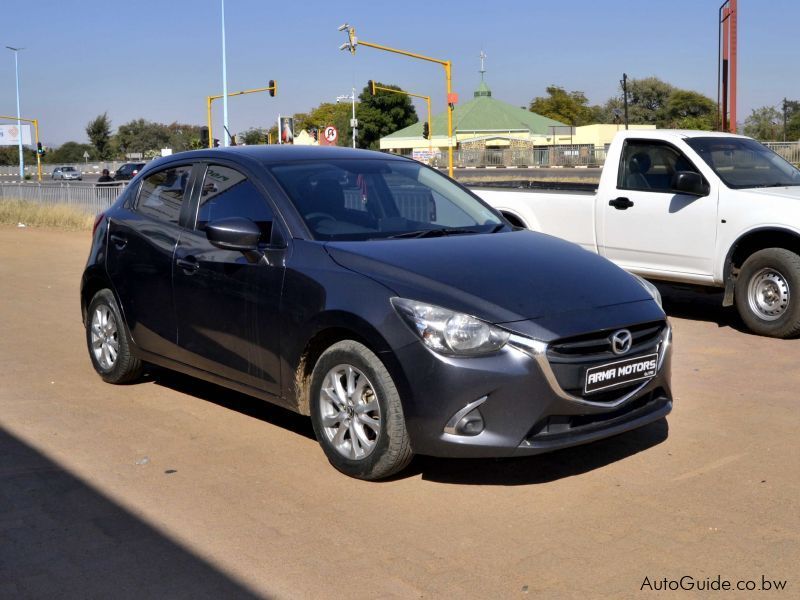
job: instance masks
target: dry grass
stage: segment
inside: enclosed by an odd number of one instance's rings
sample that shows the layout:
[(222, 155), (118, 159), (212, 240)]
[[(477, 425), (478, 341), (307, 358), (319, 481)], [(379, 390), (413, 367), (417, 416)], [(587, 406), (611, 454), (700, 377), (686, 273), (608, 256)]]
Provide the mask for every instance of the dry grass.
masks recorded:
[(95, 218), (85, 213), (68, 205), (59, 204), (55, 205), (45, 205), (17, 200), (5, 199), (0, 199), (0, 223), (14, 225), (22, 223), (27, 226), (55, 228), (70, 230), (91, 230)]

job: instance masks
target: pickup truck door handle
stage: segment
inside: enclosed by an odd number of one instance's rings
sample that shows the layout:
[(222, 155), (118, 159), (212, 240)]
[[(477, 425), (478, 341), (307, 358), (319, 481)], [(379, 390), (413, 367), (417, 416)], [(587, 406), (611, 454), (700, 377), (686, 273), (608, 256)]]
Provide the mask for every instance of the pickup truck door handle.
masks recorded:
[(127, 239), (123, 236), (116, 234), (110, 234), (110, 238), (113, 243), (118, 250), (122, 250), (127, 244)]
[(188, 276), (194, 273), (201, 267), (197, 261), (194, 257), (188, 257), (186, 258), (180, 258), (176, 259), (176, 265), (184, 271)]
[(619, 210), (625, 210), (633, 206), (634, 206), (634, 202), (627, 198), (623, 197), (620, 197), (609, 201), (609, 205)]

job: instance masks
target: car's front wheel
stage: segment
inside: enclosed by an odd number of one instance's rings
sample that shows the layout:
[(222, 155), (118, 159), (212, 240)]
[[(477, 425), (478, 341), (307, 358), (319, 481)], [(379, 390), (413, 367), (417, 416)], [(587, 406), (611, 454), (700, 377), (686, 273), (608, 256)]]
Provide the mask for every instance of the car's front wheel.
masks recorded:
[(311, 417), (316, 436), (328, 459), (335, 468), (348, 476), (369, 480), (385, 478), (402, 470), (410, 461), (413, 456), (398, 390), (390, 374), (379, 358), (364, 345), (352, 340), (346, 340), (334, 344), (321, 355), (312, 372), (310, 391)]
[(96, 293), (87, 309), (86, 328), (86, 339), (90, 357), (95, 369), (104, 381), (117, 384), (124, 383), (137, 379), (142, 373), (142, 361), (132, 354), (130, 341), (114, 296), (110, 290), (104, 289)]
[(737, 309), (742, 319), (749, 329), (758, 334), (771, 337), (784, 338), (794, 337), (800, 334), (800, 256), (784, 248), (768, 248), (754, 253), (745, 261), (737, 278), (735, 295)]

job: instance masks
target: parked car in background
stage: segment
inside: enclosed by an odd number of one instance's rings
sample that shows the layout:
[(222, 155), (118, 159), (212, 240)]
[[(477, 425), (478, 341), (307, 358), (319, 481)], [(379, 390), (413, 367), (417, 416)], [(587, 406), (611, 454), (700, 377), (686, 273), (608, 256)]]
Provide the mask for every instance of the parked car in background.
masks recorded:
[(51, 174), (51, 178), (55, 180), (82, 180), (82, 175), (79, 170), (72, 166), (63, 166), (61, 167), (56, 167)]
[(654, 287), (605, 259), (557, 238), (513, 227), (474, 194), (434, 170), (410, 159), (362, 150), (284, 146), (255, 146), (181, 153), (149, 164), (95, 223), (91, 251), (81, 284), (81, 304), (88, 351), (94, 368), (105, 381), (118, 384), (138, 378), (144, 361), (177, 370), (263, 399), (311, 417), (314, 431), (329, 461), (344, 474), (365, 479), (380, 479), (402, 470), (415, 453), (449, 457), (527, 456), (605, 438), (663, 418), (671, 411), (670, 366), (671, 330)]
[(703, 131), (657, 130), (619, 132), (610, 146), (597, 193), (475, 190), (484, 200), (504, 214), (512, 223), (567, 239), (604, 256), (632, 272), (648, 278), (724, 289), (723, 306), (735, 305), (744, 323), (756, 334), (784, 338), (800, 336), (800, 170), (758, 142), (743, 136)]
[(130, 180), (137, 175), (145, 165), (147, 163), (140, 162), (135, 163), (126, 163), (120, 166), (116, 171), (114, 175), (114, 180), (119, 181), (126, 181)]

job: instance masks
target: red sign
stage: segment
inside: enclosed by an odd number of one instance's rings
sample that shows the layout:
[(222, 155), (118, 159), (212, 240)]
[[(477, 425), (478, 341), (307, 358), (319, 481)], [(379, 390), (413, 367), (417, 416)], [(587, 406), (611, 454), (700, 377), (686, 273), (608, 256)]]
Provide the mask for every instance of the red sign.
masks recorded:
[(326, 126), (322, 131), (319, 140), (319, 145), (336, 145), (338, 138), (338, 132), (335, 126)]
[(458, 94), (454, 92), (448, 94), (448, 103), (451, 104), (457, 104), (458, 102)]

